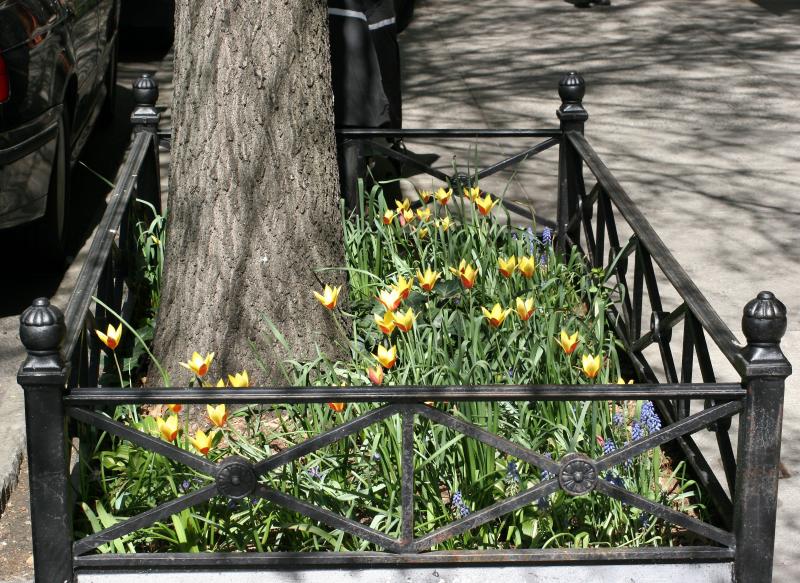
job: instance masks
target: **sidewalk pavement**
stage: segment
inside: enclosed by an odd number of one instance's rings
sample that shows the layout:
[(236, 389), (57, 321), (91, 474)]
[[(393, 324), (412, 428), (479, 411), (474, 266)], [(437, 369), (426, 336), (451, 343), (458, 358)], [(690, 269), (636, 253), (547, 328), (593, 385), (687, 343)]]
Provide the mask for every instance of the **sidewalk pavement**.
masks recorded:
[[(800, 11), (791, 3), (774, 0), (706, 0), (700, 3), (683, 0), (613, 0), (613, 6), (578, 9), (563, 0), (507, 0), (501, 4), (491, 0), (417, 0), (416, 18), (402, 37), (405, 127), (556, 127), (557, 81), (566, 70), (580, 70), (586, 81), (587, 137), (731, 330), (740, 337), (741, 308), (762, 289), (773, 290), (789, 309), (789, 326), (782, 347), (797, 371), (786, 387), (782, 461), (792, 475), (780, 482), (774, 582), (788, 583), (800, 580), (800, 550), (794, 542), (800, 533), (800, 512), (791, 501), (800, 497), (800, 316), (800, 207), (796, 201), (800, 192), (800, 111), (795, 104), (800, 87)], [(545, 156), (512, 179), (511, 195), (531, 201), (543, 216), (554, 216), (554, 157)], [(507, 142), (480, 145), (485, 158), (512, 150)], [(731, 369), (715, 354), (715, 369), (720, 380), (737, 380)]]

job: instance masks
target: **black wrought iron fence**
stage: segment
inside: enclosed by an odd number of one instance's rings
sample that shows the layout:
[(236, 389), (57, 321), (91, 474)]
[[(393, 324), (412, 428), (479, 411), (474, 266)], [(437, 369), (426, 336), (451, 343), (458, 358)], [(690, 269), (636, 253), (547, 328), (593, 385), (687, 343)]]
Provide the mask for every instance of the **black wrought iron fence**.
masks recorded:
[[(21, 337), (29, 355), (17, 378), (25, 391), (36, 580), (41, 582), (70, 581), (82, 571), (114, 572), (147, 569), (324, 568), (373, 569), (378, 567), (555, 565), (685, 563), (720, 563), (731, 566), (732, 580), (751, 583), (771, 581), (784, 382), (792, 370), (778, 346), (787, 326), (785, 308), (770, 292), (762, 292), (744, 308), (742, 327), (747, 343), (741, 347), (583, 136), (583, 79), (570, 73), (560, 83), (560, 128), (549, 130), (349, 130), (338, 132), (344, 157), (343, 190), (355, 188), (355, 176), (366, 156), (383, 155), (412, 166), (458, 188), (526, 160), (551, 147), (559, 146), (557, 241), (561, 250), (578, 245), (586, 258), (587, 268), (604, 267), (623, 291), (612, 311), (617, 335), (640, 382), (634, 385), (524, 386), (251, 388), (246, 392), (224, 389), (126, 389), (97, 387), (100, 348), (90, 332), (108, 317), (101, 310), (91, 311), (92, 294), (123, 313), (126, 300), (126, 215), (137, 195), (158, 201), (157, 117), (152, 82), (140, 79), (132, 149), (64, 317), (44, 299), (36, 300), (21, 318)], [(122, 404), (186, 403), (265, 404), (327, 403), (332, 401), (381, 404), (362, 415), (256, 462), (233, 456), (216, 463), (114, 420), (99, 409)], [(386, 552), (308, 553), (92, 554), (97, 547), (216, 497), (262, 500), (368, 542)], [(580, 549), (503, 549), (480, 551), (430, 551), (436, 545), (559, 491), (578, 497), (593, 492), (608, 496), (695, 534), (706, 543), (676, 547)], [(209, 484), (79, 540), (73, 538), (68, 470), (68, 420), (96, 428), (182, 464), (212, 479)], [(401, 417), (402, 436), (400, 534), (395, 537), (270, 486), (262, 479), (307, 455), (392, 417)], [(666, 422), (664, 428), (598, 458), (574, 452), (555, 460), (425, 402), (536, 401), (612, 401), (653, 399)], [(543, 479), (530, 487), (421, 535), (415, 531), (415, 429), (423, 419), (478, 441), (543, 470)], [(664, 444), (677, 444), (714, 502), (716, 520), (705, 521), (649, 499), (601, 477), (609, 469)], [(375, 139), (390, 137), (503, 137), (544, 139), (470, 176), (449, 175)], [(712, 428), (723, 460), (727, 492), (717, 479), (690, 434)], [(741, 377), (741, 383), (716, 383), (706, 338), (715, 343)], [(669, 313), (662, 306), (656, 266), (682, 302)], [(642, 351), (655, 343), (666, 382), (661, 382)], [(672, 352), (672, 329), (682, 322), (684, 329), (678, 368)], [(734, 455), (729, 436), (731, 417), (739, 415), (738, 453)], [(597, 179), (588, 193), (584, 183), (584, 167)], [(617, 221), (624, 221), (632, 235), (623, 242)], [(527, 209), (506, 202), (506, 208), (526, 215)], [(692, 382), (696, 368), (703, 382)], [(704, 404), (693, 412), (691, 402)]]

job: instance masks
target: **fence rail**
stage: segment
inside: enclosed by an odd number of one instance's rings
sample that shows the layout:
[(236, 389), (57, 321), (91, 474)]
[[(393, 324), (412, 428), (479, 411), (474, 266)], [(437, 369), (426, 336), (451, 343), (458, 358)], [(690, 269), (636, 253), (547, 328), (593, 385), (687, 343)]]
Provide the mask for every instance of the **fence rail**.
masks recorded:
[[(17, 377), (25, 392), (28, 438), (34, 555), (37, 582), (73, 581), (77, 572), (115, 572), (127, 570), (271, 567), (301, 568), (447, 566), (696, 563), (732, 563), (735, 581), (765, 583), (771, 580), (784, 381), (792, 369), (778, 347), (786, 326), (785, 308), (770, 292), (762, 292), (744, 308), (743, 327), (746, 345), (739, 344), (584, 137), (583, 79), (571, 72), (559, 83), (561, 128), (550, 130), (339, 130), (344, 195), (369, 157), (379, 155), (408, 163), (457, 189), (467, 185), (471, 177), (447, 174), (380, 142), (386, 138), (546, 138), (475, 173), (481, 178), (531, 159), (548, 148), (559, 147), (557, 243), (561, 251), (576, 245), (585, 255), (588, 269), (602, 266), (622, 291), (611, 317), (639, 383), (634, 385), (522, 386), (250, 388), (246, 391), (184, 388), (124, 389), (98, 387), (100, 348), (91, 331), (108, 322), (109, 314), (97, 306), (92, 312), (92, 295), (123, 314), (135, 298), (128, 288), (131, 213), (137, 196), (159, 205), (157, 87), (147, 76), (137, 81), (134, 142), (64, 316), (45, 299), (38, 299), (21, 317), (21, 338), (29, 353)], [(374, 544), (389, 552), (106, 555), (88, 554), (102, 545), (216, 496), (262, 499)], [(330, 401), (377, 404), (361, 415), (256, 462), (233, 456), (215, 462), (115, 421), (98, 409), (124, 404), (188, 403), (265, 404), (325, 403)], [(435, 545), (561, 490), (574, 497), (596, 491), (701, 536), (706, 544), (673, 548), (515, 549), (476, 551), (429, 551)], [(209, 484), (76, 541), (73, 536), (67, 459), (68, 419), (113, 434), (210, 477)], [(401, 418), (400, 529), (395, 537), (259, 482), (262, 478), (311, 453), (394, 416)], [(661, 429), (597, 458), (572, 452), (557, 461), (425, 402), (534, 401), (606, 401), (653, 399), (666, 423)], [(542, 470), (546, 475), (533, 486), (419, 536), (414, 532), (414, 425), (422, 419), (483, 443)], [(707, 522), (634, 493), (603, 478), (604, 472), (650, 449), (676, 443), (715, 504), (718, 521)], [(690, 435), (705, 428), (715, 431), (730, 496), (721, 485)], [(710, 337), (742, 377), (741, 383), (717, 383), (705, 338)], [(656, 266), (683, 301), (670, 313), (662, 305)], [(642, 351), (657, 344), (666, 382), (661, 383)], [(685, 326), (678, 368), (671, 348), (672, 330), (681, 323)], [(729, 436), (731, 417), (739, 415), (738, 455), (734, 455)], [(623, 244), (615, 220), (623, 219), (633, 235)], [(594, 175), (598, 183), (586, 193), (584, 167)], [(528, 209), (506, 203), (508, 210), (530, 217)], [(650, 323), (643, 326), (646, 298), (649, 303)], [(699, 368), (702, 383), (693, 382), (693, 369)], [(693, 412), (691, 402), (703, 401), (703, 406)], [(635, 267), (629, 278), (628, 263), (632, 258)]]

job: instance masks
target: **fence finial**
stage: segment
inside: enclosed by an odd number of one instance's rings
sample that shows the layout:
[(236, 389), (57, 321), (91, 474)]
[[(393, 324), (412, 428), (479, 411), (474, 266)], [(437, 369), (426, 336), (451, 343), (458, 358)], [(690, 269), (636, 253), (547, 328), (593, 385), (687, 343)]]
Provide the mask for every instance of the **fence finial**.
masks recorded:
[(743, 310), (742, 329), (747, 341), (747, 345), (742, 351), (742, 356), (746, 362), (749, 370), (748, 377), (759, 373), (758, 369), (769, 369), (760, 371), (771, 375), (782, 374), (786, 376), (791, 373), (791, 367), (780, 348), (780, 342), (787, 328), (787, 313), (785, 305), (770, 291), (761, 291), (754, 299), (747, 303)]
[(145, 129), (156, 133), (160, 115), (155, 107), (159, 94), (157, 81), (150, 74), (143, 74), (132, 83), (133, 96), (136, 106), (131, 116), (131, 122), (134, 127), (134, 131), (139, 131)]
[(573, 121), (584, 122), (589, 118), (588, 113), (584, 108), (582, 102), (586, 89), (586, 85), (582, 76), (578, 72), (572, 71), (565, 74), (560, 80), (558, 90), (562, 103), (557, 112), (559, 119), (563, 122), (568, 122)]
[(20, 317), (20, 338), (28, 352), (28, 357), (20, 372), (34, 372), (45, 369), (50, 370), (61, 370), (63, 366), (63, 360), (60, 353), (60, 348), (63, 341), (66, 329), (63, 314), (59, 308), (50, 304), (47, 298), (42, 297), (33, 301), (30, 307), (25, 310)]

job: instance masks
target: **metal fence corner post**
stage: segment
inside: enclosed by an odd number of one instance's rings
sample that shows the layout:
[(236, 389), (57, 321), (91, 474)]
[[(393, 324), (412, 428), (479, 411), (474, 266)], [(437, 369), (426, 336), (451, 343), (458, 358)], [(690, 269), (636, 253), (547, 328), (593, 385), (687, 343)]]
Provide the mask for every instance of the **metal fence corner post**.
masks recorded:
[(734, 531), (736, 536), (735, 579), (737, 583), (771, 583), (775, 533), (785, 378), (791, 374), (791, 366), (780, 348), (780, 341), (787, 328), (786, 308), (771, 292), (763, 291), (746, 305), (743, 312), (742, 327), (747, 343), (741, 354), (744, 372), (742, 381), (747, 393), (740, 419), (738, 445), (736, 488), (734, 500)]
[(20, 316), (20, 338), (27, 350), (28, 355), (18, 374), (17, 380), (24, 392), (30, 492), (30, 503), (35, 579), (36, 583), (69, 583), (73, 582), (72, 525), (72, 503), (69, 489), (67, 432), (62, 398), (65, 388), (68, 371), (60, 350), (65, 334), (64, 316), (58, 308), (49, 304), (48, 298), (37, 298)]
[(557, 112), (562, 133), (559, 149), (557, 222), (556, 246), (559, 253), (563, 255), (569, 248), (568, 240), (577, 245), (579, 237), (579, 221), (570, 226), (570, 219), (577, 212), (580, 194), (584, 189), (582, 172), (583, 162), (567, 138), (566, 133), (570, 131), (584, 132), (584, 126), (589, 116), (582, 103), (585, 92), (585, 81), (579, 73), (573, 71), (566, 74), (560, 80), (558, 90), (562, 103)]
[(152, 159), (149, 165), (153, 172), (143, 172), (138, 179), (138, 192), (143, 194), (156, 208), (157, 212), (161, 213), (159, 145), (158, 127), (160, 120), (160, 114), (156, 106), (159, 94), (158, 82), (150, 74), (143, 74), (132, 83), (133, 96), (136, 104), (131, 115), (134, 136), (141, 132), (147, 132), (151, 135), (152, 141), (151, 153)]

